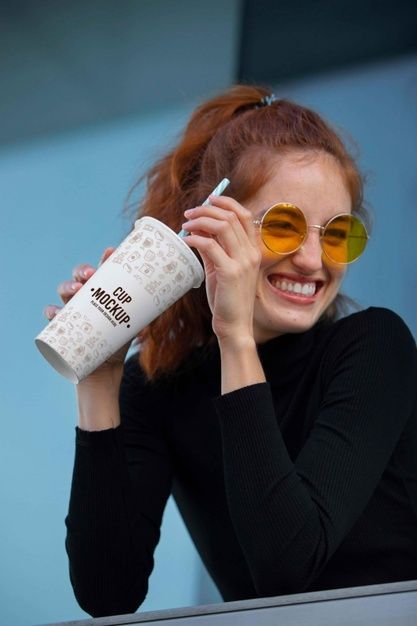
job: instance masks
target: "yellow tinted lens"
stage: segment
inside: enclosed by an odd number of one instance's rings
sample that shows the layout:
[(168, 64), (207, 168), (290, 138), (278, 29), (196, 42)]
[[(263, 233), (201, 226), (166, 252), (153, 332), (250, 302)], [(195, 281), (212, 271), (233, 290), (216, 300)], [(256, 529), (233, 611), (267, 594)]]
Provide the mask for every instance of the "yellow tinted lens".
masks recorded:
[(360, 219), (349, 214), (334, 217), (326, 226), (322, 239), (322, 247), (327, 256), (334, 262), (343, 264), (350, 263), (358, 258), (364, 251), (368, 238), (365, 226)]
[(261, 227), (262, 239), (265, 245), (272, 251), (281, 254), (288, 254), (297, 250), (305, 240), (307, 229), (305, 218), (301, 210), (290, 204), (282, 204), (273, 206), (263, 217)]

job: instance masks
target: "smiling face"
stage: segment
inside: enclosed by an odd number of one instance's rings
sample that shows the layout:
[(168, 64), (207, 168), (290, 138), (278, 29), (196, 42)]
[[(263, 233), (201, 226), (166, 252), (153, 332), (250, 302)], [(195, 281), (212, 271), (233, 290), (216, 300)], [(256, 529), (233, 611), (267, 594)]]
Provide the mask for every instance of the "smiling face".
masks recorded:
[[(285, 333), (299, 333), (311, 329), (337, 296), (346, 267), (332, 264), (322, 253), (319, 229), (309, 229), (307, 238), (300, 250), (288, 255), (278, 255), (267, 249), (260, 239), (262, 258), (259, 274), (254, 312), (254, 335), (257, 343), (261, 343)], [(277, 158), (270, 180), (244, 205), (258, 218), (272, 205), (282, 202), (294, 204), (303, 211), (309, 225), (325, 225), (328, 220), (338, 214), (351, 212), (352, 201), (340, 166), (332, 156), (323, 152), (317, 153), (295, 150)]]

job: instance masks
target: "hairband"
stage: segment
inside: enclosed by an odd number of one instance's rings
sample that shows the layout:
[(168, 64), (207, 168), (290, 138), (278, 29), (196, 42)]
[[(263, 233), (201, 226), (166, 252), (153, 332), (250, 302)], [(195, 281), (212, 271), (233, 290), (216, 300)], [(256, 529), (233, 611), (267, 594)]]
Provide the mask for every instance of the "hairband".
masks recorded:
[(271, 105), (274, 102), (278, 100), (277, 96), (273, 93), (270, 94), (265, 96), (260, 100), (260, 102), (255, 105), (255, 108), (262, 108), (262, 107)]

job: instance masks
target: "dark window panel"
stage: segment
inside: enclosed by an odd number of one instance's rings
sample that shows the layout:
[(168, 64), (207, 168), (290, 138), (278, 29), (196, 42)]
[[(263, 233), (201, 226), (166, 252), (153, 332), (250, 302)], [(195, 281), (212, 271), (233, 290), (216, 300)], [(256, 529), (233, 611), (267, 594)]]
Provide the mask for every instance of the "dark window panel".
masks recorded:
[(272, 83), (305, 75), (329, 71), (342, 67), (411, 53), (417, 50), (417, 0), (319, 0), (244, 0), (242, 8), (242, 19), (240, 51), (237, 80), (242, 81), (264, 83)]

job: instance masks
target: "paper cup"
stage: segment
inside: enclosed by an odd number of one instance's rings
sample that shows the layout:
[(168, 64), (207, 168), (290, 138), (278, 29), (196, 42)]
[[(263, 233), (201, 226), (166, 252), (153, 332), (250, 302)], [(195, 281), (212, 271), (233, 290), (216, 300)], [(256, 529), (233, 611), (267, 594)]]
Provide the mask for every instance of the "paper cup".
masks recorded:
[(176, 233), (161, 222), (151, 217), (144, 217), (136, 221), (134, 229), (112, 254), (35, 339), (36, 346), (49, 363), (61, 374), (74, 383), (79, 383), (181, 297), (192, 288), (198, 288), (204, 279), (203, 268), (193, 252)]

